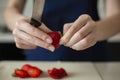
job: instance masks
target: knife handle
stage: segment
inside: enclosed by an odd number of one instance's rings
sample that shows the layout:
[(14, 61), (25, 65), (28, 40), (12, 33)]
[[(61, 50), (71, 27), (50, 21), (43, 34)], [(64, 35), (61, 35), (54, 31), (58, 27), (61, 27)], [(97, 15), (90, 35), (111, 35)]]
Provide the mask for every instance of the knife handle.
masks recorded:
[(42, 23), (32, 18), (31, 19), (30, 24), (36, 27), (37, 29), (41, 24)]

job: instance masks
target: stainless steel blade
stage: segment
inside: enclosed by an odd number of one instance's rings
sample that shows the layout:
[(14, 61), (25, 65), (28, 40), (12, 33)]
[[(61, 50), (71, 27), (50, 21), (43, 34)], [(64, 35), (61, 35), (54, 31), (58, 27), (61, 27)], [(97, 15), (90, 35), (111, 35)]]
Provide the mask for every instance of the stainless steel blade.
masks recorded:
[(32, 16), (30, 24), (34, 25), (35, 27), (39, 27), (40, 26), (42, 22), (41, 21), (43, 11), (45, 0), (34, 0), (33, 9)]

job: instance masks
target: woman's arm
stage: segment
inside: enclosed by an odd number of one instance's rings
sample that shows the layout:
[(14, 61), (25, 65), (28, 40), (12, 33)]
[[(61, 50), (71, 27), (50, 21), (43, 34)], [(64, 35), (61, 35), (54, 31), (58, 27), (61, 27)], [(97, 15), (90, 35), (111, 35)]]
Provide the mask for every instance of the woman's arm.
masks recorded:
[(52, 38), (46, 33), (48, 32), (52, 31), (51, 30), (47, 28), (43, 23), (40, 27), (41, 28), (36, 28), (32, 25), (30, 23), (30, 18), (25, 18), (27, 17), (22, 14), (26, 0), (9, 0), (4, 14), (5, 20), (7, 24), (9, 29), (12, 31), (16, 45), (18, 48), (25, 49), (33, 49), (37, 47), (38, 46), (42, 47), (49, 50), (54, 51), (55, 49), (53, 45), (51, 44), (52, 42)]
[(26, 0), (8, 0), (8, 3), (4, 12), (4, 16), (6, 23), (7, 24), (9, 29), (12, 30), (13, 30), (15, 26), (15, 22), (19, 20), (19, 18), (22, 18), (24, 16), (22, 14)]
[(92, 20), (92, 19), (89, 15), (85, 14), (81, 15), (75, 22), (67, 24), (64, 25), (64, 32), (63, 30), (64, 34), (62, 38), (60, 43), (66, 46), (76, 50), (83, 50), (92, 46), (96, 44), (96, 42), (100, 41), (105, 40), (116, 34), (120, 32), (120, 0), (106, 0), (105, 4), (106, 6), (106, 18), (102, 20), (95, 22), (97, 21)]
[(97, 22), (98, 33), (99, 35), (98, 39), (99, 41), (107, 39), (120, 32), (120, 0), (106, 0), (105, 3), (105, 10), (106, 18)]

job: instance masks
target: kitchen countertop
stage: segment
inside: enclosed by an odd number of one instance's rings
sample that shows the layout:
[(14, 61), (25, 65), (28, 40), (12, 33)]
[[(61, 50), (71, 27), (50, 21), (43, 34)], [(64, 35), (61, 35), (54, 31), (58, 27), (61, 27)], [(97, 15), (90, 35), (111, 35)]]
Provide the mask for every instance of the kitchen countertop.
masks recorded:
[(103, 80), (120, 80), (120, 62), (98, 62), (100, 63), (95, 63), (95, 66), (100, 75), (102, 79)]
[[(50, 69), (54, 67), (58, 68), (63, 67), (65, 69), (68, 74), (69, 75), (61, 79), (64, 80), (102, 80), (97, 71), (94, 67), (93, 63), (89, 62), (58, 62), (60, 61), (53, 62), (49, 62), (33, 61), (25, 62), (27, 61), (1, 61), (0, 64), (0, 80), (55, 80), (51, 78), (50, 78), (47, 73), (47, 70)], [(36, 66), (41, 69), (43, 70), (43, 74), (38, 78), (27, 78), (21, 79), (16, 77), (12, 77), (11, 75), (16, 68), (20, 68), (20, 67), (25, 64), (30, 64)]]
[(120, 62), (93, 62), (95, 63), (91, 62), (59, 62), (61, 61), (52, 62), (36, 61), (37, 62), (33, 61), (1, 61), (0, 64), (0, 80), (33, 80), (33, 78), (27, 78), (23, 79), (17, 78), (12, 77), (11, 75), (15, 68), (19, 68), (24, 64), (29, 64), (34, 65), (40, 68), (44, 71), (44, 74), (41, 75), (41, 77), (35, 79), (34, 77), (34, 80), (52, 80), (52, 78), (48, 77), (47, 72), (47, 70), (52, 68), (55, 67), (59, 68), (62, 67), (67, 71), (68, 74), (69, 75), (61, 80), (120, 80)]
[(0, 61), (0, 80), (33, 80), (33, 78), (26, 78), (24, 79), (13, 77), (11, 75), (14, 70), (14, 69), (19, 68), (23, 65), (26, 64), (30, 64), (38, 67), (44, 71), (44, 73), (38, 78), (34, 78), (34, 80), (51, 80), (53, 79), (49, 77), (47, 73), (47, 70), (52, 68), (54, 67), (58, 68), (63, 67), (67, 72), (68, 74), (69, 75), (61, 80), (120, 80), (120, 62), (67, 62), (53, 61), (49, 62), (43, 61)]

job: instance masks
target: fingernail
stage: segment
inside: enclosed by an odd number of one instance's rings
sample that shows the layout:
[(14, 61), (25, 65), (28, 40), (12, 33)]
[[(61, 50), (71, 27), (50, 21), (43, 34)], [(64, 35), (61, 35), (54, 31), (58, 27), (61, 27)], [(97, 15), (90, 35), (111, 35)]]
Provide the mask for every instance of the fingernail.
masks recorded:
[(53, 46), (49, 46), (48, 49), (53, 52), (55, 49)]
[(47, 43), (52, 43), (52, 40), (48, 38), (46, 39)]

